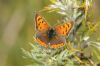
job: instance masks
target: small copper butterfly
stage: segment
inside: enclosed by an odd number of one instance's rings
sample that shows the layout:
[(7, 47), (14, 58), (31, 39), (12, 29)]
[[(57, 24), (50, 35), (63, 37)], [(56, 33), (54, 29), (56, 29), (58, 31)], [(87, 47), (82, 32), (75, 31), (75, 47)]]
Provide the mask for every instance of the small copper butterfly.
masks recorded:
[(36, 35), (36, 39), (38, 43), (42, 46), (46, 47), (47, 49), (47, 47), (54, 48), (59, 48), (63, 46), (64, 46), (64, 45), (66, 42), (65, 36), (67, 36), (69, 32), (72, 28), (73, 24), (73, 22), (69, 21), (71, 22), (67, 22), (61, 25), (58, 25), (53, 27), (49, 26), (47, 22), (41, 15), (37, 14), (35, 16), (35, 23), (37, 32)]

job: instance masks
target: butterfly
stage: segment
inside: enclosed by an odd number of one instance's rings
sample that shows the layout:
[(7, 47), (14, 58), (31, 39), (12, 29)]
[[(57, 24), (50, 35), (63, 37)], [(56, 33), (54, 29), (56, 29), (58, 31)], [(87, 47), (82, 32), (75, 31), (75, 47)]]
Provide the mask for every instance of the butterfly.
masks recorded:
[(68, 35), (73, 26), (73, 22), (71, 21), (67, 22), (63, 24), (52, 27), (50, 26), (44, 18), (45, 17), (40, 16), (42, 15), (36, 14), (35, 17), (35, 23), (36, 27), (35, 25), (37, 31), (36, 36), (36, 40), (40, 45), (45, 47), (48, 48), (48, 47), (53, 48), (59, 48), (65, 45), (66, 41), (65, 36), (69, 36)]

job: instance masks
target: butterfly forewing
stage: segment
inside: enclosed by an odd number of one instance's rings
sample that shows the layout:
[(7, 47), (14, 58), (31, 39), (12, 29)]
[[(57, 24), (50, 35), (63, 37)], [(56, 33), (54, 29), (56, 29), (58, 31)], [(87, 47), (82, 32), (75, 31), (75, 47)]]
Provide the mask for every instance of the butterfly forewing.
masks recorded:
[(36, 14), (35, 18), (36, 24), (36, 28), (38, 31), (42, 31), (43, 32), (49, 29), (49, 26), (45, 19), (40, 15), (38, 14)]
[(57, 33), (57, 34), (65, 36), (68, 35), (69, 32), (73, 26), (73, 22), (67, 22), (61, 25), (55, 26), (55, 30)]

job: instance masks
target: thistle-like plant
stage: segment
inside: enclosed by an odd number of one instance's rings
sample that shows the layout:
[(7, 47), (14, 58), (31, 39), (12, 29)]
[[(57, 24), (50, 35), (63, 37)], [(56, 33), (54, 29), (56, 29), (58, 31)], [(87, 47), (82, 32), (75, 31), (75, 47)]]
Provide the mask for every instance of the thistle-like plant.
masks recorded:
[[(35, 42), (33, 43), (30, 43), (30, 44), (32, 48), (30, 51), (26, 51), (25, 49), (22, 49), (25, 55), (24, 58), (29, 58), (33, 60), (33, 64), (27, 65), (28, 66), (78, 66), (83, 65), (88, 66), (86, 65), (90, 66), (92, 65), (94, 66), (95, 64), (95, 62), (93, 58), (92, 59), (93, 55), (95, 55), (99, 58), (97, 59), (100, 60), (100, 57), (98, 57), (100, 53), (96, 53), (96, 49), (97, 50), (100, 50), (100, 42), (98, 42), (90, 40), (91, 36), (91, 35), (94, 31), (97, 28), (93, 28), (97, 26), (97, 23), (92, 25), (95, 25), (90, 28), (90, 27), (92, 24), (92, 22), (90, 22), (86, 19), (88, 19), (88, 10), (92, 5), (92, 0), (50, 0), (50, 1), (52, 4), (44, 8), (46, 10), (49, 12), (54, 12), (54, 11), (58, 13), (64, 17), (63, 21), (64, 20), (65, 21), (69, 20), (73, 21), (74, 25), (73, 29), (69, 35), (67, 39), (68, 39), (64, 47), (62, 48), (54, 49), (41, 47), (40, 45)], [(34, 41), (35, 41), (35, 37), (33, 35)], [(100, 51), (97, 51), (99, 52), (100, 52)], [(91, 24), (88, 24), (89, 23)], [(89, 50), (91, 51), (88, 51)]]

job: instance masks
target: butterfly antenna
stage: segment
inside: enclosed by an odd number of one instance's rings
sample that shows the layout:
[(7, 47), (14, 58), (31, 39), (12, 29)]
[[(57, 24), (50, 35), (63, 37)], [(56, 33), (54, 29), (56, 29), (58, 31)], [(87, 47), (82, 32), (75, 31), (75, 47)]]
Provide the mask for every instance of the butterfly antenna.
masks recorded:
[(47, 11), (49, 13), (53, 11), (49, 11), (51, 10), (47, 7), (44, 7), (44, 8), (38, 11), (39, 12), (43, 12)]
[(47, 8), (49, 7), (46, 7), (42, 9), (37, 12), (42, 12), (50, 10)]
[(35, 15), (41, 13), (38, 11), (33, 11), (33, 12)]
[(45, 9), (41, 9), (43, 10), (39, 10), (39, 12), (43, 12), (47, 10)]

